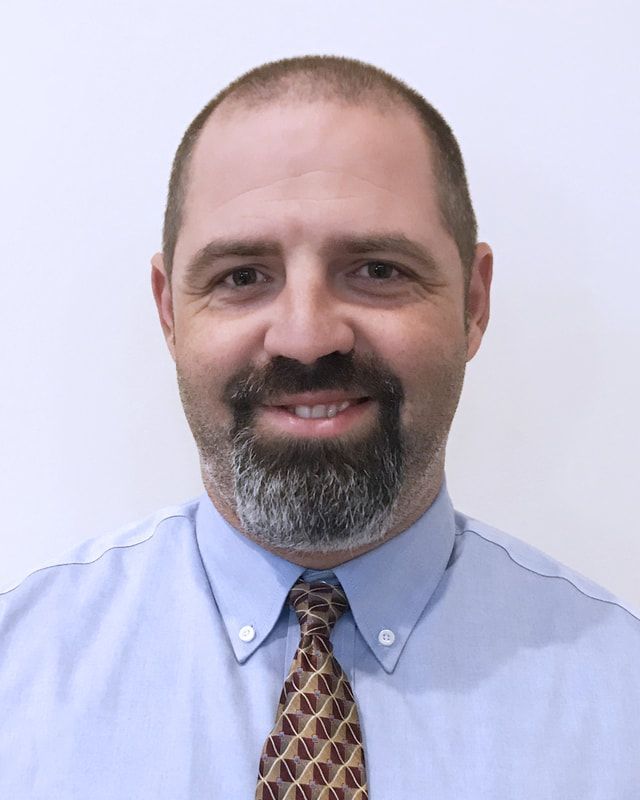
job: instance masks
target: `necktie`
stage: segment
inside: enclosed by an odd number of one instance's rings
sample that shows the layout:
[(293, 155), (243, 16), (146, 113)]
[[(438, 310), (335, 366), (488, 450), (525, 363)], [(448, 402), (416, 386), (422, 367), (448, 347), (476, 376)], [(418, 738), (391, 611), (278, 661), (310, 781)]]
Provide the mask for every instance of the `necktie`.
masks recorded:
[(301, 632), (301, 638), (281, 694), (274, 728), (265, 742), (260, 761), (256, 800), (368, 800), (363, 744), (356, 705), (348, 679), (334, 656), (330, 636), (334, 624), (349, 604), (341, 587), (319, 582), (309, 583), (299, 580), (291, 590), (288, 601), (298, 616)]

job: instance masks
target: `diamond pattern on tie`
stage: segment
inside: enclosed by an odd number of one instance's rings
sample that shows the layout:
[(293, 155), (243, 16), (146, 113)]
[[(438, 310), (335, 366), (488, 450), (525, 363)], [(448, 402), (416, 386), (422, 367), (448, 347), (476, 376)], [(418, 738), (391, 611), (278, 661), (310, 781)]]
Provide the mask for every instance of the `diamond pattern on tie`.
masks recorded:
[(265, 742), (260, 761), (255, 800), (368, 800), (363, 743), (355, 700), (349, 682), (333, 653), (330, 635), (335, 623), (349, 605), (341, 587), (323, 583), (308, 583), (300, 580), (291, 589), (289, 601), (300, 621), (301, 639), (280, 697), (274, 728)]

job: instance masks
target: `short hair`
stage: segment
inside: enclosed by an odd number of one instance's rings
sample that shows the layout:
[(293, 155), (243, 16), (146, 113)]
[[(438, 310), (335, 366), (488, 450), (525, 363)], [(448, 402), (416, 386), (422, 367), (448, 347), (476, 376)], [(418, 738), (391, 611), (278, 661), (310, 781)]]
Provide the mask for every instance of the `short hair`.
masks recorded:
[(476, 246), (477, 224), (470, 196), (461, 150), (451, 128), (439, 112), (417, 92), (402, 81), (376, 66), (351, 58), (326, 55), (308, 55), (269, 62), (248, 71), (223, 88), (195, 117), (184, 134), (175, 154), (169, 184), (163, 231), (163, 252), (167, 274), (171, 276), (176, 245), (181, 227), (188, 184), (190, 163), (200, 132), (215, 110), (225, 99), (227, 107), (253, 108), (291, 98), (301, 101), (329, 100), (350, 105), (372, 105), (382, 111), (402, 107), (416, 112), (431, 145), (442, 222), (455, 241), (463, 265), (466, 292)]

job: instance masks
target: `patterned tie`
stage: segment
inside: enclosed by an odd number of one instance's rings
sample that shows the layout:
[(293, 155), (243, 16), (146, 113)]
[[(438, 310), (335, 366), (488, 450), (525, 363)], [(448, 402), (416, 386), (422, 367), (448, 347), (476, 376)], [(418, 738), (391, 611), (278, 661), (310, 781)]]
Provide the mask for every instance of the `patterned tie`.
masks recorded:
[(300, 621), (301, 639), (281, 694), (274, 728), (265, 743), (260, 761), (256, 800), (367, 800), (368, 796), (363, 745), (355, 700), (348, 679), (334, 656), (330, 636), (334, 624), (349, 604), (341, 587), (319, 582), (309, 583), (299, 580), (291, 589), (289, 600)]

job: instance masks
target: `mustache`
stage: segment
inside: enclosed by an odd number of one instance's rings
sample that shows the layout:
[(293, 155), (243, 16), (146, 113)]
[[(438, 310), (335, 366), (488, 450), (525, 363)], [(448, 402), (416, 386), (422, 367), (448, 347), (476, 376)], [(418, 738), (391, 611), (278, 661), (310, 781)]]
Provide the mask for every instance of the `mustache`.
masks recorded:
[(353, 392), (377, 400), (384, 405), (400, 405), (404, 399), (404, 391), (399, 380), (380, 359), (372, 355), (366, 355), (356, 358), (353, 353), (345, 354), (336, 352), (326, 355), (309, 365), (281, 356), (276, 357), (262, 370), (248, 367), (237, 373), (228, 381), (223, 392), (223, 399), (230, 406), (240, 412), (271, 402), (282, 394), (293, 394), (331, 389)]

